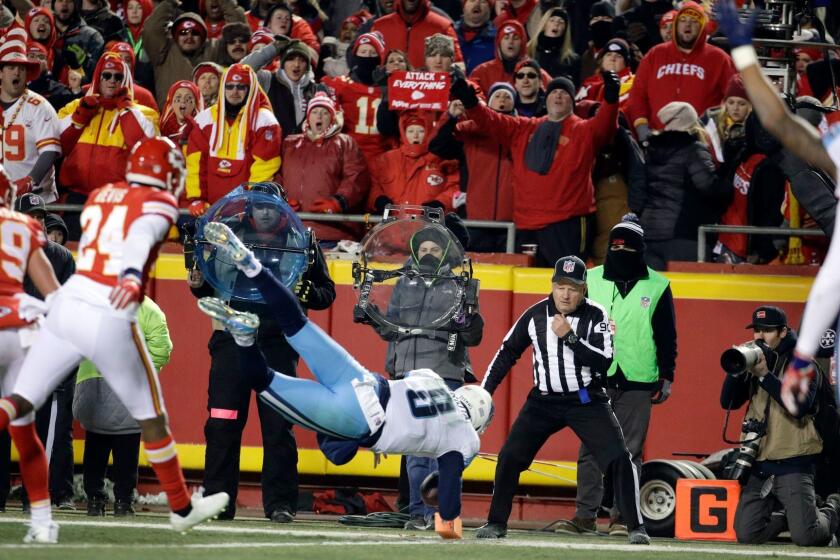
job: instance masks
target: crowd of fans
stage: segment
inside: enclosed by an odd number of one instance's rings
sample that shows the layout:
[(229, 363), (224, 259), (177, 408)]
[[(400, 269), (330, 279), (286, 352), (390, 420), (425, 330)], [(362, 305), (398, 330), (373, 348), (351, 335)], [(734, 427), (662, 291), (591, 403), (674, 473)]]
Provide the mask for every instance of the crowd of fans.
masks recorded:
[[(821, 205), (799, 200), (794, 176), (807, 177), (802, 162), (791, 163), (751, 115), (751, 106), (727, 52), (713, 43), (716, 27), (709, 4), (666, 0), (261, 0), (86, 0), (56, 0), (38, 7), (29, 0), (12, 0), (0, 13), (4, 43), (13, 29), (24, 29), (28, 88), (44, 97), (58, 111), (61, 152), (56, 188), (35, 184), (46, 199), (80, 203), (102, 182), (120, 179), (128, 151), (138, 138), (159, 132), (182, 145), (190, 174), (182, 204), (196, 217), (241, 182), (277, 180), (284, 185), (294, 210), (319, 213), (380, 213), (387, 203), (433, 205), (473, 220), (514, 221), (519, 252), (523, 244), (536, 245), (536, 265), (549, 266), (568, 253), (603, 263), (609, 231), (629, 211), (638, 215), (647, 233), (649, 265), (661, 270), (674, 260), (697, 260), (697, 226), (707, 224), (813, 227), (834, 221), (807, 211)], [(827, 245), (822, 238), (765, 237), (723, 234), (709, 237), (709, 253), (721, 262), (819, 263)], [(814, 47), (769, 51), (780, 62), (796, 56), (795, 100), (818, 130), (834, 93), (828, 65), (835, 52)], [(411, 69), (450, 75), (450, 104), (446, 110), (394, 110), (389, 103), (389, 75)], [(829, 43), (839, 36), (837, 7), (829, 5), (802, 19), (795, 38)], [(362, 233), (348, 223), (310, 223), (325, 248)], [(504, 251), (504, 233), (473, 229), (470, 250)], [(71, 238), (80, 235), (78, 219), (66, 218)], [(831, 178), (821, 177), (825, 192), (831, 195)], [(11, 129), (3, 129), (7, 152)], [(32, 174), (23, 169), (13, 180)]]

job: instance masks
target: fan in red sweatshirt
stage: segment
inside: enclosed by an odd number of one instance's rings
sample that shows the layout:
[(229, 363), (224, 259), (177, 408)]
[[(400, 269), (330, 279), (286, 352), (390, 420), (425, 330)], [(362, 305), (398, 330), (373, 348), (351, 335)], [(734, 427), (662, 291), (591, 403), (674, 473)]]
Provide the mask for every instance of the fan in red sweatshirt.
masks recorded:
[(720, 103), (730, 78), (735, 72), (731, 58), (722, 50), (707, 43), (707, 18), (702, 8), (693, 2), (686, 2), (677, 14), (671, 42), (657, 45), (650, 50), (641, 61), (637, 71), (627, 108), (630, 119), (642, 141), (646, 138), (650, 129), (662, 129), (662, 124), (655, 115), (661, 108), (672, 101), (682, 101), (691, 104), (699, 115), (707, 109)]

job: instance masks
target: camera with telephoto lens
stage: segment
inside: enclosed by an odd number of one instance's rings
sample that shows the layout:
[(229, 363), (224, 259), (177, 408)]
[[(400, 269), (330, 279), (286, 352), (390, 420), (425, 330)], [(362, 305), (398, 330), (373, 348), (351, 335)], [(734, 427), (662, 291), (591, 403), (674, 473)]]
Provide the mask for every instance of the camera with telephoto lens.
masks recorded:
[(742, 424), (742, 430), (741, 446), (734, 464), (731, 469), (729, 478), (736, 480), (742, 485), (746, 484), (755, 461), (757, 455), (761, 440), (766, 434), (766, 422), (753, 419), (746, 419)]
[(724, 351), (721, 356), (720, 361), (721, 366), (729, 375), (736, 376), (740, 375), (750, 369), (758, 363), (765, 350), (761, 345), (755, 342), (752, 342), (733, 347)]

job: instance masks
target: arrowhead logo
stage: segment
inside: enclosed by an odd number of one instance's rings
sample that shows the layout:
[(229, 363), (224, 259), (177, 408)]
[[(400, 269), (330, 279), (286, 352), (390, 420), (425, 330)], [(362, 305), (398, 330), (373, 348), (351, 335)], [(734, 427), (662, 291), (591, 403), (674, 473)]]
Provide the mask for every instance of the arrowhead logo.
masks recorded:
[(423, 92), (419, 91), (413, 91), (411, 95), (411, 99), (414, 101), (417, 101), (424, 98), (425, 94)]

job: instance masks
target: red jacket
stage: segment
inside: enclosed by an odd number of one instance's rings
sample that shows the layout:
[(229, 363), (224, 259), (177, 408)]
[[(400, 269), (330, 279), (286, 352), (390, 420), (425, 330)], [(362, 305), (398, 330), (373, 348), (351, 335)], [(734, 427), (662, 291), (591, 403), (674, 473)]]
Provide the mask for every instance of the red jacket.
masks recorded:
[[(187, 145), (187, 199), (192, 200), (203, 200), (212, 204), (246, 181), (270, 181), (280, 167), (280, 150), (282, 131), (270, 108), (259, 106), (253, 109), (258, 112), (253, 124), (248, 122), (249, 118), (244, 107), (233, 120), (224, 119), (221, 145), (215, 150), (212, 144), (220, 104), (216, 103), (198, 114)], [(234, 143), (244, 134), (244, 146)], [(224, 100), (224, 89), (218, 95)]]
[[(522, 24), (515, 20), (509, 20), (498, 27), (495, 39), (495, 59), (484, 62), (474, 68), (469, 77), (481, 88), (482, 92), (487, 93), (492, 85), (497, 82), (506, 82), (514, 85), (514, 71), (507, 72), (504, 67), (500, 51), (500, 43), (503, 36), (508, 33), (507, 28), (512, 26), (516, 31), (521, 39), (519, 55), (516, 62), (527, 58), (527, 34)], [(540, 74), (543, 89), (547, 86), (552, 77), (545, 71), (541, 69)], [(511, 68), (517, 64), (513, 63)]]
[[(302, 212), (312, 212), (311, 204), (317, 199), (340, 197), (346, 205), (346, 210), (351, 213), (362, 210), (370, 187), (370, 179), (364, 158), (356, 142), (347, 134), (337, 133), (326, 138), (312, 141), (305, 133), (288, 136), (283, 143), (283, 163), (278, 175), (279, 182), (284, 186), (290, 198), (301, 202)], [(360, 231), (350, 223), (345, 224), (334, 222), (304, 222), (305, 226), (312, 227), (318, 240), (337, 241), (344, 239), (358, 239)]]
[(428, 142), (433, 131), (432, 118), (426, 111), (422, 115), (426, 131), (425, 143), (420, 145), (410, 145), (405, 142), (405, 130), (411, 124), (417, 124), (417, 113), (407, 112), (400, 115), (400, 131), (403, 143), (399, 148), (384, 153), (373, 161), (371, 167), (371, 188), (368, 200), (370, 209), (375, 209), (375, 202), (381, 195), (389, 198), (393, 203), (417, 205), (434, 201), (441, 203), (447, 212), (453, 211), (453, 198), (459, 191), (459, 175), (457, 162), (442, 159), (428, 152)]
[(481, 131), (473, 121), (462, 121), (457, 124), (455, 137), (463, 143), (466, 164), (468, 169), (467, 200), (467, 219), (482, 220), (513, 221), (513, 193), (512, 162), (509, 148)]
[(495, 112), (482, 103), (468, 110), (466, 115), (474, 120), (479, 129), (501, 143), (510, 147), (514, 191), (513, 220), (519, 230), (535, 230), (560, 221), (590, 214), (595, 211), (594, 188), (591, 175), (598, 151), (611, 140), (617, 127), (618, 104), (603, 103), (594, 118), (584, 120), (571, 113), (563, 122), (563, 128), (551, 167), (546, 175), (541, 175), (529, 169), (525, 162), (526, 148), (537, 128), (548, 117), (534, 118), (508, 116)]
[[(705, 27), (700, 33), (691, 52), (685, 53), (676, 46), (676, 32), (671, 42), (654, 46), (643, 58), (637, 70), (627, 107), (630, 120), (634, 127), (640, 124), (648, 124), (651, 129), (659, 129), (663, 127), (656, 115), (661, 108), (672, 101), (683, 101), (692, 105), (700, 116), (709, 108), (721, 103), (727, 85), (735, 70), (731, 58), (722, 50), (706, 42), (706, 32)], [(687, 3), (678, 14), (689, 8), (698, 9), (693, 3)]]
[(450, 20), (430, 10), (430, 0), (421, 0), (416, 12), (411, 16), (402, 13), (402, 1), (395, 2), (396, 11), (388, 15), (378, 18), (374, 23), (371, 30), (381, 32), (389, 51), (395, 49), (407, 53), (410, 65), (415, 68), (421, 68), (425, 66), (425, 38), (437, 33), (441, 33), (447, 35), (453, 39), (455, 54), (455, 61), (463, 61), (462, 55), (457, 35)]

